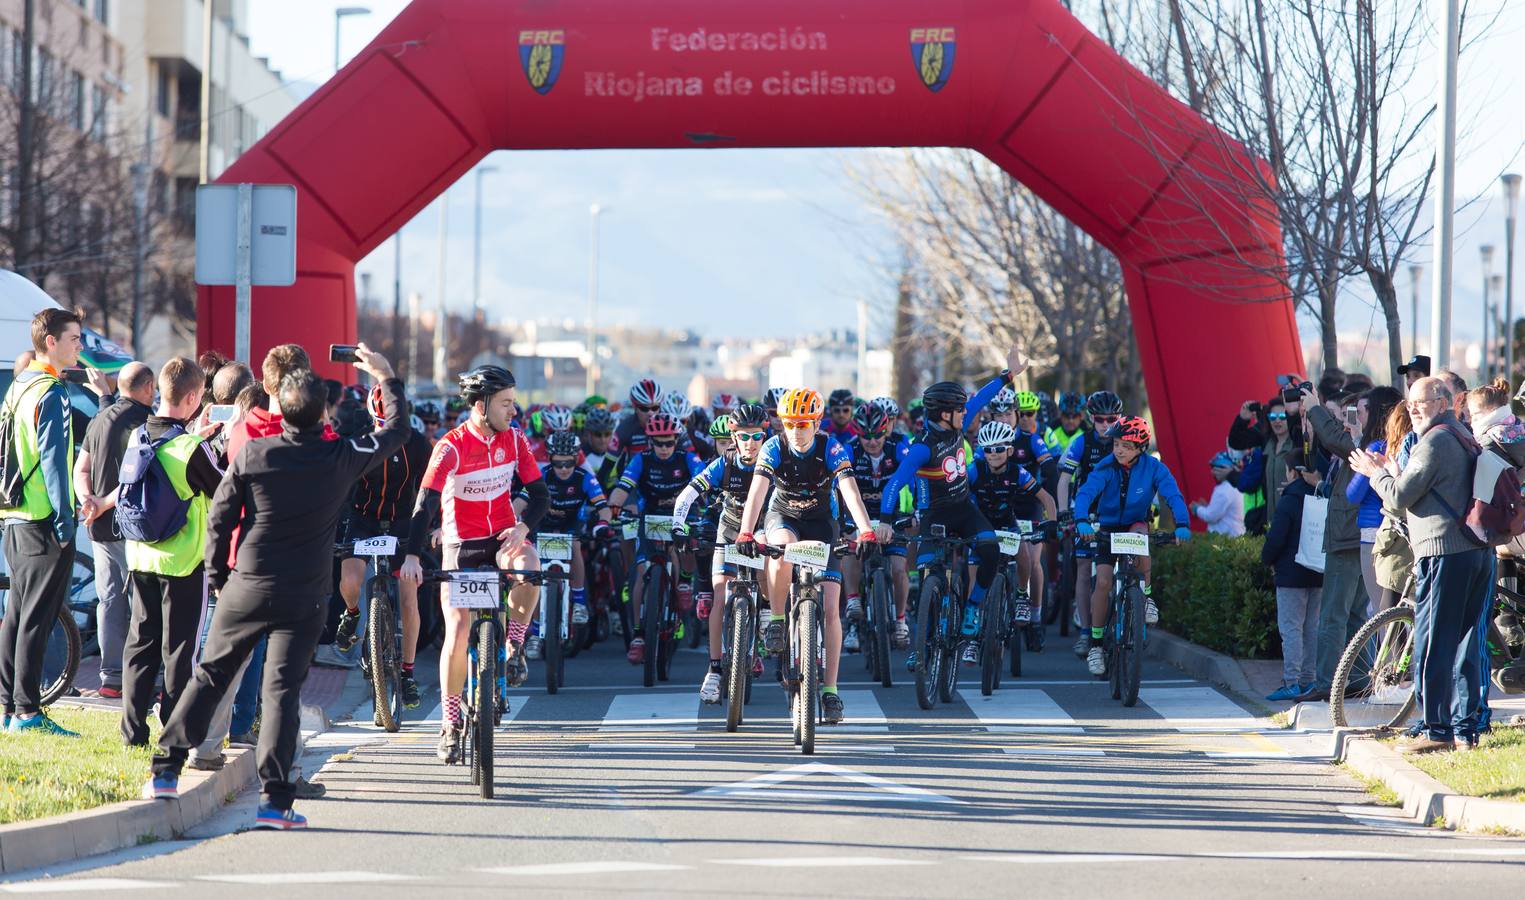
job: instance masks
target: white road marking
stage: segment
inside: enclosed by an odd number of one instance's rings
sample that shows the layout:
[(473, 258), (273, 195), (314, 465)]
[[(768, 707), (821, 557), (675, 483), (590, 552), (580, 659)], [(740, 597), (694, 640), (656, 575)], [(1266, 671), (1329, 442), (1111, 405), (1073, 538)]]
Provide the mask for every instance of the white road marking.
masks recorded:
[(895, 747), (891, 745), (879, 744), (830, 744), (817, 749), (830, 753), (891, 753), (895, 752)]
[(612, 700), (601, 722), (600, 732), (626, 732), (634, 730), (657, 730), (692, 731), (697, 730), (701, 702), (696, 693), (690, 691), (683, 694), (617, 694)]
[(1060, 747), (1009, 747), (1004, 749), (1004, 754), (1016, 756), (1060, 756), (1083, 757), (1101, 757), (1106, 755), (1104, 750), (1098, 749)]
[(913, 859), (863, 856), (861, 857), (839, 856), (832, 857), (761, 858), (757, 859), (715, 859), (707, 861), (716, 864), (767, 867), (845, 867), (933, 865), (936, 861)]
[(1150, 688), (1140, 689), (1139, 698), (1162, 717), (1171, 728), (1183, 731), (1189, 729), (1206, 728), (1210, 729), (1261, 728), (1264, 724), (1214, 688), (1199, 686), (1195, 687)]
[[(509, 708), (503, 717), (501, 724), (506, 724), (516, 719), (523, 711), (531, 696), (509, 696)], [(405, 728), (411, 725), (432, 726), (433, 730), (437, 731), (443, 716), (443, 706), (438, 704), (422, 720), (406, 720), (403, 724)], [(382, 737), (396, 737), (395, 733), (381, 732)]]
[(0, 891), (16, 894), (35, 893), (64, 893), (73, 892), (166, 889), (178, 886), (175, 882), (152, 881), (121, 878), (83, 878), (81, 879), (45, 879), (34, 881), (5, 884), (0, 884)]
[(651, 863), (632, 861), (589, 861), (486, 868), (481, 868), (474, 870), (482, 873), (506, 875), (579, 875), (644, 872), (660, 872), (686, 870), (693, 867), (683, 865)]
[(625, 751), (638, 750), (693, 750), (697, 746), (693, 743), (631, 742), (606, 742), (587, 744), (589, 750), (596, 750), (600, 749)]
[[(696, 792), (698, 796), (737, 797), (790, 800), (843, 800), (855, 802), (899, 802), (964, 805), (964, 801), (835, 765), (819, 762), (789, 767), (739, 782), (716, 786)], [(834, 776), (873, 790), (842, 792), (805, 788), (785, 788), (779, 786), (814, 775)]]
[(1012, 726), (993, 725), (986, 728), (990, 733), (1009, 734), (1085, 734), (1085, 728), (1080, 726)]
[(347, 884), (359, 882), (390, 882), (416, 879), (420, 876), (358, 871), (337, 871), (333, 872), (230, 874), (196, 876), (197, 880), (203, 881), (246, 884)]
[(1076, 723), (1045, 691), (1028, 689), (1003, 690), (988, 696), (982, 695), (978, 689), (959, 689), (958, 695), (978, 718), (981, 724), (989, 728), (1019, 726), (1027, 728), (1073, 728)]
[(1341, 805), (1336, 807), (1337, 811), (1353, 821), (1371, 827), (1395, 832), (1425, 834), (1436, 834), (1434, 830), (1410, 817), (1400, 808), (1363, 805)]
[(832, 732), (885, 732), (889, 730), (888, 720), (873, 691), (848, 690), (838, 692), (846, 710), (844, 723), (834, 726), (826, 726)]
[(1030, 854), (993, 854), (969, 855), (958, 857), (963, 860), (1026, 864), (1044, 864), (1130, 862), (1163, 861), (1177, 860), (1183, 857), (1171, 855), (1104, 853), (1032, 853)]

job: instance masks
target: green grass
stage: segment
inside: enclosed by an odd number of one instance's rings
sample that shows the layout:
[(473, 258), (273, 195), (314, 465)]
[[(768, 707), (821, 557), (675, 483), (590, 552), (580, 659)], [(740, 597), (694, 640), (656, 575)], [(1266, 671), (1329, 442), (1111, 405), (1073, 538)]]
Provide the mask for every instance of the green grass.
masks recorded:
[(1362, 783), (1366, 791), (1373, 799), (1377, 805), (1389, 807), (1398, 807), (1402, 806), (1401, 798), (1383, 782), (1377, 779), (1366, 776), (1348, 765), (1342, 763), (1342, 767), (1352, 777)]
[(120, 713), (54, 705), (48, 712), (61, 726), (80, 733), (80, 738), (0, 733), (0, 824), (43, 818), (138, 798), (148, 775), (152, 744), (157, 738), (157, 727), (148, 748), (125, 748), (119, 728)]
[(1494, 799), (1525, 801), (1525, 728), (1496, 728), (1484, 737), (1478, 750), (1467, 752), (1452, 751), (1423, 755), (1409, 759), (1415, 766), (1461, 794)]

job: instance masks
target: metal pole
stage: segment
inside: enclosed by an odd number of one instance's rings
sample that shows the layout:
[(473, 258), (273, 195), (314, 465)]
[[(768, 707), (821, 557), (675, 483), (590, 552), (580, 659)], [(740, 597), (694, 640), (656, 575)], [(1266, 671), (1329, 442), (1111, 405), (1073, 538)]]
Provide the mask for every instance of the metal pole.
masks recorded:
[(421, 295), (415, 290), (409, 294), (410, 330), (408, 360), (408, 369), (410, 386), (416, 387), (420, 379), (419, 351), (421, 304)]
[(1501, 176), (1506, 206), (1505, 288), (1506, 371), (1512, 385), (1515, 371), (1514, 360), (1515, 334), (1515, 323), (1513, 309), (1514, 240), (1521, 183), (1521, 175), (1510, 173)]
[(587, 335), (586, 346), (588, 361), (585, 373), (585, 392), (590, 396), (596, 393), (597, 377), (597, 351), (596, 332), (598, 285), (599, 243), (599, 219), (604, 209), (596, 203), (590, 206), (591, 233)]
[(1457, 71), (1459, 36), (1459, 0), (1441, 0), (1444, 18), (1440, 24), (1441, 44), (1441, 88), (1437, 121), (1440, 129), (1438, 166), (1439, 180), (1435, 200), (1435, 268), (1433, 279), (1432, 353), (1436, 370), (1450, 367), (1451, 314), (1455, 184)]
[(1482, 275), (1482, 319), (1483, 323), (1482, 344), (1483, 352), (1480, 360), (1478, 373), (1480, 383), (1486, 383), (1491, 381), (1490, 355), (1488, 351), (1489, 343), (1489, 297), (1490, 279), (1494, 248), (1491, 244), (1484, 244), (1479, 247)]
[(252, 183), (239, 183), (238, 190), (236, 261), (235, 358), (248, 365), (251, 358), (250, 334), (252, 281)]
[[(392, 330), (392, 346), (388, 358), (402, 361), (402, 294), (401, 290), (402, 254), (401, 229), (394, 236), (394, 296)], [(415, 373), (409, 372), (410, 377)]]
[(1503, 282), (1503, 275), (1495, 274), (1490, 277), (1490, 294), (1493, 299), (1490, 307), (1494, 325), (1494, 334), (1488, 383), (1492, 381), (1505, 364), (1503, 347), (1499, 346), (1500, 340), (1504, 332), (1504, 326), (1500, 316), (1498, 298), (1502, 292)]
[(154, 116), (151, 107), (146, 117), (146, 140), (142, 160), (131, 167), (134, 185), (134, 217), (135, 251), (133, 260), (131, 314), (132, 347), (134, 358), (141, 360), (144, 354), (143, 336), (144, 276), (148, 251), (148, 198), (152, 168), (151, 161), (154, 142)]
[(211, 65), (212, 61), (213, 0), (203, 0), (203, 15), (202, 26), (203, 56), (201, 69), (199, 114), (200, 118), (199, 141), (199, 183), (204, 184), (209, 183), (210, 171)]
[(446, 334), (447, 328), (446, 307), (448, 212), (448, 190), (440, 195), (440, 214), (438, 244), (438, 270), (436, 316), (436, 322), (434, 332), (433, 379), (437, 387), (443, 392), (445, 381), (446, 357)]
[(1421, 265), (1413, 264), (1408, 269), (1411, 280), (1411, 356), (1418, 355), (1418, 312), (1420, 296), (1420, 283), (1424, 269)]
[(480, 323), (482, 314), (481, 295), (481, 252), (482, 230), (482, 190), (483, 168), (477, 167), (475, 182), (474, 227), (473, 272), (472, 301), (473, 305), (473, 324)]
[(866, 300), (860, 298), (857, 302), (857, 371), (855, 387), (855, 392), (859, 398), (865, 396), (866, 358), (867, 349), (866, 334), (868, 317)]
[(36, 38), (35, 19), (35, 0), (24, 0), (20, 54), (20, 71), (13, 74), (19, 86), (19, 117), (18, 128), (16, 236), (13, 251), (16, 269), (23, 274), (29, 274), (32, 253), (31, 238), (35, 216), (34, 166), (36, 110), (32, 95), (37, 86), (33, 83), (32, 72)]

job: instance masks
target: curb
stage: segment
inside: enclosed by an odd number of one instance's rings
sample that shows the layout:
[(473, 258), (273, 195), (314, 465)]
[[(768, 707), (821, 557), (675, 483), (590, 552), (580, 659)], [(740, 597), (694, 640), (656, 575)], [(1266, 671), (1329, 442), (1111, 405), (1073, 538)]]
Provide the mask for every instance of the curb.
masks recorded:
[(1167, 662), (1191, 676), (1216, 684), (1247, 697), (1255, 697), (1255, 692), (1241, 668), (1233, 658), (1193, 643), (1159, 628), (1150, 629), (1145, 650), (1147, 656)]
[[(230, 795), (237, 795), (257, 780), (253, 748), (225, 748), (226, 763), (220, 771), (204, 772), (187, 767), (181, 774), (180, 797), (174, 800), (132, 800), (40, 820), (0, 825), (0, 874), (14, 873), (178, 837), (221, 811)], [(301, 708), (301, 732), (296, 753), (298, 761), (311, 738), (328, 730), (331, 724), (323, 708), (305, 704)]]
[(1431, 825), (1442, 819), (1445, 828), (1460, 831), (1482, 831), (1505, 830), (1525, 834), (1525, 803), (1466, 796), (1459, 794), (1411, 764), (1401, 754), (1377, 741), (1370, 733), (1349, 729), (1337, 729), (1335, 733), (1335, 757), (1362, 775), (1382, 782), (1402, 798), (1404, 814), (1425, 825)]

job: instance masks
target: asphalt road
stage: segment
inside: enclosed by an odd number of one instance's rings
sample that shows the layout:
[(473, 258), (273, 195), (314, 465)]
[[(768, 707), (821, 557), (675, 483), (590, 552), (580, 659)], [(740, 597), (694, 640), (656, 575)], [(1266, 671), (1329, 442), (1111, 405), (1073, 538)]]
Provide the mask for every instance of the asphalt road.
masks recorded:
[(706, 658), (700, 650), (681, 653), (671, 683), (649, 690), (609, 642), (568, 663), (569, 687), (553, 698), (540, 687), (518, 691), (498, 741), (497, 800), (482, 801), (464, 769), (436, 762), (437, 690), (396, 736), (362, 724), (342, 724), (310, 745), (305, 762), (329, 797), (298, 805), (313, 823), (306, 833), (251, 832), (252, 794), (185, 840), (145, 847), (61, 869), (52, 880), (0, 883), (0, 891), (74, 891), (135, 896), (346, 896), (531, 895), (912, 897), (1358, 895), (1381, 889), (1460, 893), (1486, 887), (1513, 889), (1525, 873), (1525, 842), (1453, 835), (1408, 824), (1322, 757), (1328, 740), (1280, 732), (1213, 688), (1151, 662), (1139, 706), (1124, 709), (1070, 652), (1067, 641), (1053, 635), (1046, 653), (1026, 656), (1026, 674), (986, 701), (971, 684), (954, 703), (921, 712), (902, 668), (893, 689), (867, 685), (860, 657), (844, 661), (848, 722), (822, 731), (815, 756), (803, 757), (791, 742), (783, 692), (760, 681), (742, 731), (727, 734), (720, 707), (701, 707), (696, 693)]

